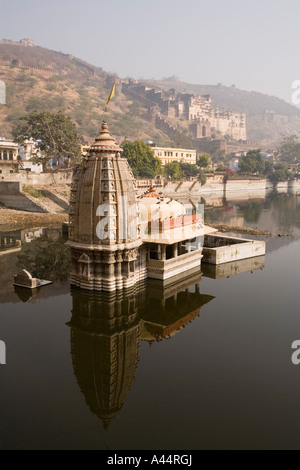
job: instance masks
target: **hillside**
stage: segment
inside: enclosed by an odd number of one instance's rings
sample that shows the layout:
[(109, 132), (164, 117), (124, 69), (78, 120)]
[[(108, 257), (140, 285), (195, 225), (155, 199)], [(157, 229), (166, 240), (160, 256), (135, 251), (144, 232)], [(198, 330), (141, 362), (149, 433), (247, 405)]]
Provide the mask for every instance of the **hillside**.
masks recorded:
[[(80, 134), (85, 142), (90, 143), (98, 129), (103, 115), (103, 110), (114, 80), (116, 80), (116, 97), (110, 102), (109, 111), (106, 117), (109, 121), (111, 132), (122, 139), (126, 138), (133, 139), (154, 140), (159, 146), (174, 143), (174, 134), (165, 126), (158, 127), (153, 114), (147, 111), (152, 104), (142, 100), (132, 94), (123, 93), (121, 79), (70, 55), (53, 51), (37, 46), (31, 47), (20, 44), (0, 42), (0, 77), (7, 85), (7, 106), (0, 105), (0, 136), (9, 137), (12, 126), (24, 113), (46, 110), (54, 112), (61, 110), (71, 115), (78, 127)], [(300, 113), (298, 109), (275, 97), (255, 92), (242, 91), (234, 87), (189, 84), (172, 77), (161, 81), (147, 80), (147, 84), (166, 90), (173, 88), (178, 92), (184, 91), (195, 94), (210, 94), (213, 106), (245, 112), (247, 116), (247, 133), (249, 141), (265, 146), (275, 144), (285, 135), (294, 133), (300, 135)], [(178, 121), (170, 123), (180, 132), (184, 133), (188, 123)], [(181, 135), (181, 143), (185, 141)]]
[[(35, 110), (39, 111), (48, 110), (52, 112), (62, 111), (70, 114), (78, 126), (80, 134), (86, 142), (90, 142), (100, 125), (104, 107), (114, 81), (115, 77), (72, 56), (40, 47), (27, 47), (17, 44), (6, 44), (0, 43), (0, 79), (6, 83), (6, 106), (0, 105), (0, 136), (9, 137), (12, 125), (19, 119), (21, 115)], [(141, 117), (147, 110), (140, 105), (125, 97), (121, 91), (121, 86), (116, 85), (116, 97), (111, 101), (107, 117), (110, 123), (110, 131), (116, 135), (136, 139), (168, 140), (167, 136), (156, 130), (154, 124), (148, 123)]]

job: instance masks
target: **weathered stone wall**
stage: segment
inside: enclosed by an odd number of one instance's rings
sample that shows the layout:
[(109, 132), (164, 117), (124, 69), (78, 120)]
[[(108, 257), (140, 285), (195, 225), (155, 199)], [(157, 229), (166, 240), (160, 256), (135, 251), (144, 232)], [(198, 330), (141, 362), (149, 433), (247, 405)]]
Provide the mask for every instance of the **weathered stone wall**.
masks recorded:
[(72, 180), (73, 168), (65, 171), (60, 171), (53, 173), (47, 173), (37, 174), (30, 172), (23, 172), (11, 174), (4, 174), (0, 175), (0, 181), (9, 182), (17, 182), (23, 184), (37, 185), (64, 184), (71, 184)]
[(1, 181), (0, 184), (0, 195), (15, 195), (20, 194), (21, 186), (19, 182), (13, 182)]
[(190, 125), (190, 128), (194, 135), (194, 137), (199, 139), (211, 136), (212, 132), (212, 128), (219, 132), (223, 135), (228, 135), (234, 140), (241, 140), (245, 141), (247, 139), (246, 130), (246, 118), (244, 114), (236, 113), (228, 113), (228, 116), (206, 116), (198, 120)]

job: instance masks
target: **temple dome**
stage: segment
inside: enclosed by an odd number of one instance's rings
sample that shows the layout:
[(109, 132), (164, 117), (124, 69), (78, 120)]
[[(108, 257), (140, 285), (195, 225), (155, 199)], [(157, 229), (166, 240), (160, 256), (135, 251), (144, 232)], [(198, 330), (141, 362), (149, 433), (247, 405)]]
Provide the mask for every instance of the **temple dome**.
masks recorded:
[(92, 144), (91, 149), (103, 150), (104, 151), (111, 150), (121, 152), (123, 152), (123, 148), (122, 150), (116, 143), (114, 138), (109, 132), (107, 123), (103, 120), (102, 129), (100, 135), (96, 138), (94, 143)]
[(148, 214), (148, 221), (153, 221), (158, 220), (162, 221), (171, 218), (175, 219), (179, 217), (183, 217), (186, 212), (184, 205), (177, 201), (170, 198), (165, 198), (156, 193), (155, 190), (150, 191), (138, 199), (141, 214), (142, 222), (144, 221), (146, 210)]

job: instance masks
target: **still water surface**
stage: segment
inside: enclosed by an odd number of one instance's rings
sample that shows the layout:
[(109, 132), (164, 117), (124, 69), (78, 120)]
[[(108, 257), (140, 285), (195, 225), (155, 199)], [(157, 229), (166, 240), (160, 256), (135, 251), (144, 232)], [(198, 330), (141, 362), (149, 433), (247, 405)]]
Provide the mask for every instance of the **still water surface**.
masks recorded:
[[(0, 366), (0, 449), (153, 449), (300, 448), (300, 367), (291, 364), (292, 342), (300, 338), (300, 268), (299, 261), (300, 239), (300, 197), (283, 194), (249, 200), (206, 198), (206, 217), (208, 221), (268, 229), (277, 236), (267, 239), (267, 255), (257, 259), (225, 266), (220, 270), (202, 267), (203, 272), (163, 290), (160, 285), (150, 282), (126, 296), (113, 297), (85, 293), (70, 289), (68, 282), (68, 256), (60, 230), (22, 230), (1, 234), (2, 246), (0, 262), (0, 340), (6, 342), (8, 364)], [(12, 287), (13, 274), (26, 265), (36, 276), (55, 280), (53, 284), (33, 293)]]

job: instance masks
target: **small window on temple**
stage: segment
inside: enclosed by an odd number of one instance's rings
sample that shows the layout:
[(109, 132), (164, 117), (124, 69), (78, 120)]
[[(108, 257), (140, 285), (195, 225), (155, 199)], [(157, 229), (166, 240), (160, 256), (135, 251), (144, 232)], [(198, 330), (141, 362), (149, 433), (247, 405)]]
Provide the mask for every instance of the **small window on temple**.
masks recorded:
[(8, 151), (4, 150), (3, 155), (3, 159), (6, 160), (7, 160), (7, 152)]
[(9, 151), (9, 160), (13, 160), (13, 152), (11, 151)]
[(150, 259), (158, 260), (162, 258), (161, 257), (160, 245), (151, 243), (150, 246)]

